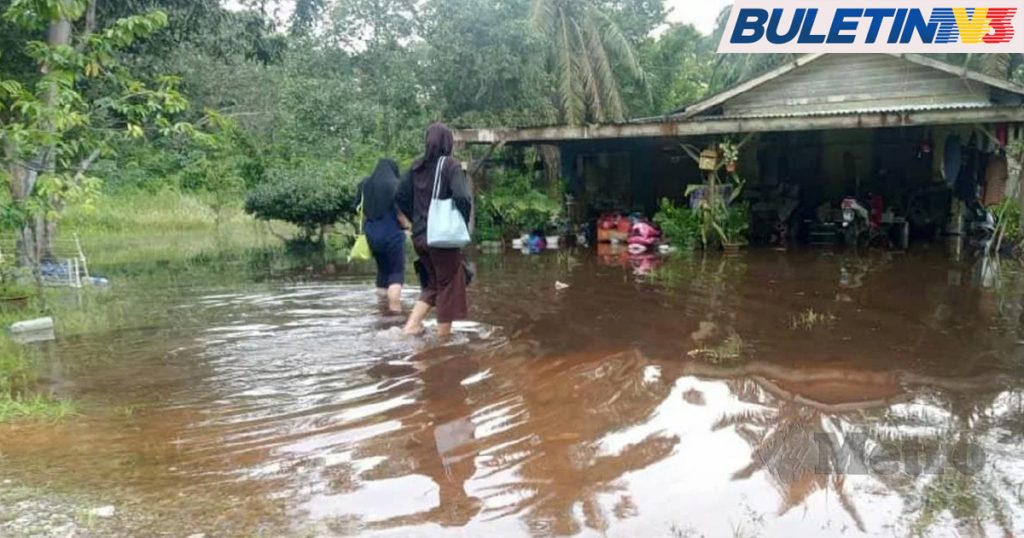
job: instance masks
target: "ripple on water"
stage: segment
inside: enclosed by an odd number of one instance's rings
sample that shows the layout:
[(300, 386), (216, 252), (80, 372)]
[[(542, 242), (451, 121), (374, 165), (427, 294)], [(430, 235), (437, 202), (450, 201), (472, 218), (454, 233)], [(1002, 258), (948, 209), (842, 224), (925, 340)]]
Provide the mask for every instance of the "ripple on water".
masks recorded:
[[(922, 528), (956, 529), (971, 522), (1013, 534), (1024, 526), (1020, 479), (1024, 474), (1021, 376), (998, 365), (1020, 350), (999, 333), (1019, 308), (970, 288), (949, 285), (945, 268), (931, 261), (891, 260), (862, 276), (856, 289), (843, 286), (840, 257), (800, 254), (742, 257), (724, 265), (708, 259), (686, 262), (660, 281), (638, 280), (616, 266), (571, 265), (554, 258), (508, 259), (482, 266), (474, 314), (482, 323), (457, 323), (452, 342), (404, 337), (400, 319), (381, 318), (375, 296), (361, 283), (270, 285), (239, 293), (220, 290), (174, 298), (166, 309), (191, 308), (199, 322), (177, 327), (130, 331), (58, 344), (58, 355), (116, 354), (117, 364), (66, 380), (85, 396), (139, 406), (137, 414), (60, 429), (34, 430), (0, 440), (6, 458), (51, 477), (73, 468), (76, 480), (102, 492), (123, 486), (146, 499), (174, 498), (174, 511), (210, 534), (244, 534), (274, 528), (270, 534), (374, 534), (398, 536), (585, 535), (640, 536), (701, 535), (825, 536), (907, 534)], [(989, 459), (982, 471), (955, 482), (930, 474), (865, 472), (851, 439), (875, 450), (915, 450), (933, 460), (961, 441), (979, 447)], [(793, 319), (808, 311), (831, 313), (835, 319), (820, 327), (794, 328)], [(907, 277), (890, 275), (902, 264), (914, 274), (912, 295)], [(555, 294), (554, 280), (571, 286)]]

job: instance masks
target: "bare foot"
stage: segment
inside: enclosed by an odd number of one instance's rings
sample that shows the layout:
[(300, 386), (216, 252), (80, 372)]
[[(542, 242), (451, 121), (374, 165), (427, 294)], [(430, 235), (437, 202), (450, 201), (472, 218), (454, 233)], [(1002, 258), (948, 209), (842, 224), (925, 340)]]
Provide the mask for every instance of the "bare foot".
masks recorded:
[(406, 326), (403, 331), (405, 335), (410, 336), (419, 336), (423, 335), (425, 331), (425, 327), (421, 324), (420, 325), (411, 327), (410, 326)]

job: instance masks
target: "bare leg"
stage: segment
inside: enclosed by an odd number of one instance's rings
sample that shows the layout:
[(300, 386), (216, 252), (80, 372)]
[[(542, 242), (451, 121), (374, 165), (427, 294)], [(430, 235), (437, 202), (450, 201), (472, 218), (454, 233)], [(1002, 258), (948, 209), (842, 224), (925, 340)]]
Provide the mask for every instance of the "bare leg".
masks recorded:
[(424, 330), (423, 323), (431, 308), (426, 302), (418, 301), (415, 305), (409, 318), (404, 330), (405, 334), (410, 335), (420, 335)]
[(401, 294), (403, 286), (400, 284), (393, 284), (386, 291), (390, 313), (395, 314), (400, 314), (402, 311)]
[(437, 328), (437, 332), (439, 337), (444, 338), (448, 338), (452, 336), (452, 322), (446, 323), (438, 323)]
[(388, 296), (388, 289), (386, 288), (376, 288), (376, 293), (379, 298), (384, 298)]

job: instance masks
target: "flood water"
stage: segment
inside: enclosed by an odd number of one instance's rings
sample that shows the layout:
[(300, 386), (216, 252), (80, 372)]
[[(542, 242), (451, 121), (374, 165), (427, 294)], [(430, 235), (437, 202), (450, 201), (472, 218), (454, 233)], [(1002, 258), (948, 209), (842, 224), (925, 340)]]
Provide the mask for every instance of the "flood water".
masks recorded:
[(936, 249), (911, 254), (753, 251), (732, 257), (680, 259), (662, 264), (583, 252), (476, 257), (479, 280), (470, 291), (474, 323), (459, 324), (454, 342), (402, 338), (396, 321), (381, 317), (367, 277), (299, 276), (186, 281), (111, 288), (143, 306), (125, 315), (138, 318), (131, 328), (62, 339), (41, 349), (51, 363), (44, 377), (57, 393), (78, 400), (83, 416), (61, 425), (19, 425), (0, 428), (0, 476), (13, 476), (26, 483), (73, 489), (154, 515), (133, 531), (139, 536), (346, 536), (859, 536), (962, 535), (1013, 536), (1024, 532), (1024, 340), (1021, 321), (1024, 280), (1007, 262), (992, 271)]

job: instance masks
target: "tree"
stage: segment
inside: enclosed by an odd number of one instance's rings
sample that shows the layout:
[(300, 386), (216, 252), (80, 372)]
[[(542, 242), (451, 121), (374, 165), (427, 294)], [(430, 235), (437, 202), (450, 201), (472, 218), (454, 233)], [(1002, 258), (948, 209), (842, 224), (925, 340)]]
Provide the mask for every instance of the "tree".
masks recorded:
[(652, 116), (665, 114), (701, 99), (709, 93), (713, 67), (714, 49), (709, 47), (705, 38), (693, 25), (674, 25), (664, 32), (658, 40), (641, 45), (639, 55), (648, 74), (649, 86), (647, 93), (633, 88), (631, 101), (635, 103), (636, 113), (646, 116)]
[(531, 28), (526, 16), (531, 0), (433, 0), (426, 3), (422, 12), (422, 28), (427, 68), (423, 72), (423, 85), (431, 90), (431, 100), (444, 118), (474, 125), (500, 126), (549, 123), (555, 121), (555, 112), (550, 102), (550, 80), (545, 70), (543, 42)]
[[(711, 92), (718, 92), (768, 71), (796, 58), (795, 54), (772, 53), (774, 54), (726, 54), (713, 56), (713, 71), (709, 82)], [(720, 42), (726, 28), (732, 8), (728, 5), (720, 13), (718, 17), (715, 30), (712, 35), (708, 37), (709, 42), (716, 44)]]
[(597, 6), (615, 22), (629, 42), (636, 46), (644, 42), (656, 40), (651, 36), (655, 30), (664, 25), (668, 14), (664, 4), (664, 0), (597, 0)]
[(614, 65), (621, 65), (634, 78), (643, 78), (643, 73), (633, 47), (616, 23), (590, 0), (534, 0), (531, 15), (532, 24), (546, 37), (549, 47), (549, 68), (556, 80), (556, 93), (561, 120), (569, 124), (579, 124), (586, 121), (622, 121), (626, 113)]
[(316, 25), (317, 18), (322, 14), (325, 8), (326, 0), (296, 0), (294, 10), (290, 22), (290, 32), (292, 36), (307, 36), (313, 29)]
[[(47, 41), (28, 41), (22, 52), (39, 67), (39, 75), (21, 80), (0, 73), (0, 181), (7, 184), (13, 208), (7, 215), (7, 224), (19, 229), (18, 262), (38, 267), (43, 257), (52, 254), (56, 220), (67, 203), (88, 198), (98, 190), (99, 180), (90, 176), (90, 170), (100, 156), (111, 153), (114, 140), (144, 138), (146, 124), (160, 135), (196, 134), (191, 125), (172, 122), (173, 116), (187, 108), (187, 102), (177, 89), (178, 79), (163, 76), (151, 87), (131, 75), (118, 60), (118, 52), (167, 25), (167, 17), (162, 11), (120, 19), (98, 32), (91, 24), (94, 3), (77, 0), (13, 0), (3, 15), (4, 21), (29, 33), (46, 31)], [(85, 17), (87, 22), (76, 35), (73, 24)]]
[(304, 239), (311, 241), (315, 240), (323, 244), (325, 228), (342, 220), (351, 220), (355, 214), (356, 203), (355, 196), (355, 182), (343, 176), (315, 166), (311, 166), (302, 169), (282, 171), (282, 175), (250, 192), (245, 205), (246, 212), (263, 221), (279, 220), (291, 223), (302, 229)]
[(424, 91), (419, 81), (421, 61), (420, 49), (413, 45), (418, 33), (418, 8), (416, 0), (349, 0), (338, 4), (332, 15), (332, 25), (327, 34), (330, 44), (337, 48), (324, 51), (338, 57), (338, 52), (347, 53), (345, 83), (359, 92), (359, 102), (373, 108), (376, 116), (372, 124), (373, 138), (387, 148), (399, 144), (410, 130), (416, 131), (417, 139), (425, 121), (422, 98)]

